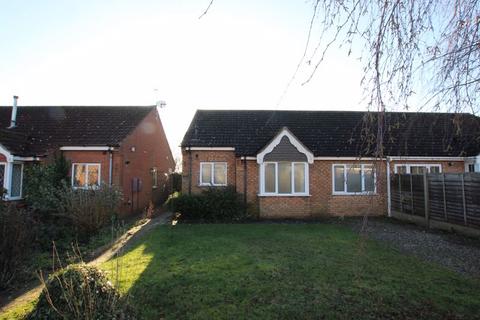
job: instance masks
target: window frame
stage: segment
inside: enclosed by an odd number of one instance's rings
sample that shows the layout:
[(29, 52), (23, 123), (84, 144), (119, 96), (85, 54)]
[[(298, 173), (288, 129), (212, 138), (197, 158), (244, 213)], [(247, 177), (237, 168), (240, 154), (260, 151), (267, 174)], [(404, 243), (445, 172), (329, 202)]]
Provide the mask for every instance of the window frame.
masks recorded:
[[(8, 194), (8, 199), (11, 200), (18, 200), (23, 199), (23, 189), (24, 169), (24, 163), (22, 162), (12, 162), (10, 166), (8, 184), (9, 184), (9, 188), (7, 188)], [(21, 166), (20, 185), (20, 194), (17, 196), (12, 196), (12, 192), (13, 174), (13, 166), (15, 165), (19, 165)]]
[[(332, 195), (377, 195), (377, 171), (374, 164), (364, 163), (333, 163), (331, 172), (332, 180)], [(361, 178), (361, 187), (362, 191), (358, 192), (347, 192), (347, 166), (360, 166)], [(371, 166), (373, 171), (373, 176), (374, 182), (373, 180), (374, 190), (372, 191), (365, 191), (365, 173), (364, 166)], [(344, 171), (343, 173), (344, 177), (343, 181), (344, 187), (343, 191), (335, 191), (335, 167), (339, 167), (342, 166)]]
[[(208, 186), (219, 187), (223, 187), (228, 185), (228, 166), (227, 162), (217, 161), (209, 161), (207, 162), (200, 162), (199, 179), (199, 186)], [(215, 164), (224, 165), (225, 167), (225, 183), (223, 184), (216, 184), (215, 181)], [(204, 182), (203, 179), (203, 167), (205, 166), (207, 165), (211, 166), (211, 173), (210, 182)]]
[[(100, 187), (101, 181), (101, 163), (90, 163), (74, 162), (76, 163), (72, 163), (71, 172), (71, 184), (72, 188), (77, 189), (96, 189)], [(86, 180), (85, 180), (87, 184), (83, 186), (75, 186), (74, 184), (75, 178), (74, 173), (74, 169), (75, 165), (86, 165)], [(95, 186), (89, 186), (88, 183), (88, 167), (90, 166), (98, 166), (98, 170), (97, 185)]]
[(406, 173), (404, 174), (411, 174), (411, 167), (426, 167), (429, 172), (427, 173), (430, 173), (431, 170), (430, 169), (431, 167), (435, 167), (439, 168), (439, 173), (442, 173), (443, 171), (442, 164), (440, 163), (433, 163), (429, 164), (419, 163), (418, 164), (414, 163), (405, 163), (401, 164), (395, 164), (394, 167), (394, 173), (397, 174), (398, 174), (398, 168), (401, 167), (406, 167)]
[(158, 171), (157, 167), (152, 167), (150, 171), (151, 171), (152, 187), (152, 189), (157, 189), (158, 187)]
[[(309, 165), (307, 162), (297, 161), (266, 161), (261, 164), (260, 169), (260, 191), (259, 196), (291, 197), (306, 196), (310, 196), (309, 189)], [(291, 167), (291, 193), (279, 193), (279, 184), (278, 167), (279, 163), (289, 163)], [(275, 192), (266, 192), (265, 189), (266, 184), (265, 179), (265, 166), (268, 164), (274, 164), (275, 168)], [(304, 164), (304, 192), (295, 192), (295, 164)]]

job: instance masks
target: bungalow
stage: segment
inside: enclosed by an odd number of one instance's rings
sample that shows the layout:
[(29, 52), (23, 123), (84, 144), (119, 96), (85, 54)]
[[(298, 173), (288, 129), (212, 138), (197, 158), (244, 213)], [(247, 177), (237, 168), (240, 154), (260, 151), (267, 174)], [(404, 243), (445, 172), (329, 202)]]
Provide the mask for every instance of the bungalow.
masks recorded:
[[(431, 113), (392, 113), (382, 114), (365, 112), (329, 111), (254, 111), (198, 110), (181, 144), (183, 160), (183, 193), (196, 193), (209, 187), (231, 186), (244, 195), (244, 200), (258, 210), (260, 217), (271, 218), (302, 218), (326, 215), (381, 215), (388, 211), (388, 200), (390, 175), (399, 172), (415, 174), (426, 172), (460, 172), (480, 170), (480, 118), (467, 114)], [(376, 138), (380, 132), (384, 142), (379, 144)]]
[(12, 107), (0, 107), (0, 184), (6, 191), (4, 198), (8, 200), (18, 200), (23, 198), (24, 167), (36, 162), (48, 162), (57, 154), (62, 153), (71, 164), (70, 175), (71, 186), (75, 188), (89, 188), (98, 186), (102, 183), (119, 186), (123, 192), (124, 202), (121, 209), (123, 213), (141, 210), (151, 202), (162, 196), (169, 173), (174, 170), (174, 161), (156, 107), (123, 106), (119, 107), (40, 106), (30, 107), (25, 106), (17, 107), (17, 96)]

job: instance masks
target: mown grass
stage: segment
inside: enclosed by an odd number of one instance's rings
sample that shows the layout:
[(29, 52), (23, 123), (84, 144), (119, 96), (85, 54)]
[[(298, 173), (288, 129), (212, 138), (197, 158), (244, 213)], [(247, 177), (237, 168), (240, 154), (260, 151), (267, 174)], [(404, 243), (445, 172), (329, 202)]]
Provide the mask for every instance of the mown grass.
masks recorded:
[(364, 241), (348, 229), (338, 225), (310, 224), (289, 225), (281, 224), (231, 224), (227, 225), (192, 225), (160, 226), (140, 241), (121, 257), (102, 265), (115, 281), (118, 277), (120, 289), (136, 307), (142, 318), (149, 319), (217, 319), (298, 319), (315, 318), (338, 319), (383, 319), (387, 318), (436, 319), (480, 319), (480, 281), (465, 277), (442, 268), (399, 253), (381, 244), (371, 241)]
[[(175, 226), (160, 226), (142, 238), (122, 256), (105, 263), (101, 266), (117, 284), (137, 310), (141, 319), (281, 319), (480, 319), (480, 281), (460, 275), (440, 267), (400, 253), (380, 243), (362, 239), (344, 226), (323, 224), (265, 224), (189, 225), (182, 224)], [(18, 306), (1, 315), (0, 319), (19, 319), (34, 306), (34, 301)]]

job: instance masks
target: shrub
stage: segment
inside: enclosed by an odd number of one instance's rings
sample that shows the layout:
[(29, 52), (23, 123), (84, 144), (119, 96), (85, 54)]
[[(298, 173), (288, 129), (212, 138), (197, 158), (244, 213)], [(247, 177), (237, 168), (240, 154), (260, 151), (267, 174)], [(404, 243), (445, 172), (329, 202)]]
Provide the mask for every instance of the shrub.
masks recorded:
[(228, 187), (224, 188), (211, 188), (204, 191), (200, 194), (188, 195), (181, 195), (175, 198), (169, 199), (169, 207), (175, 212), (181, 213), (181, 220), (188, 220), (210, 222), (216, 222), (239, 221), (248, 218), (242, 195), (237, 193), (233, 187)]
[(26, 254), (33, 236), (32, 227), (32, 222), (29, 213), (23, 209), (19, 209), (13, 204), (0, 203), (0, 289), (5, 289), (15, 277), (18, 270)]
[(27, 319), (93, 319), (97, 320), (108, 319), (133, 319), (132, 311), (122, 299), (117, 291), (107, 279), (102, 271), (94, 267), (83, 264), (71, 265), (50, 276), (46, 283), (35, 308)]
[(69, 219), (77, 231), (80, 236), (89, 236), (95, 233), (102, 227), (111, 222), (112, 218), (116, 216), (117, 210), (122, 197), (121, 192), (115, 187), (102, 184), (101, 186), (95, 189), (73, 189), (65, 185), (59, 193), (58, 214)]
[(68, 161), (62, 155), (55, 158), (53, 162), (48, 164), (35, 164), (31, 166), (26, 166), (25, 171), (24, 187), (25, 201), (32, 209), (41, 213), (52, 213), (56, 211), (58, 202), (59, 193), (68, 179), (69, 165)]

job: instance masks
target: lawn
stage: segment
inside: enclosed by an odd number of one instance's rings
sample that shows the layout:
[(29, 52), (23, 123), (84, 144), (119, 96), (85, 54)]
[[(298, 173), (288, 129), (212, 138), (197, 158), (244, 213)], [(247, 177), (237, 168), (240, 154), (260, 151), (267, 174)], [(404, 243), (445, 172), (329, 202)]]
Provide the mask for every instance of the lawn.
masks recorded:
[(376, 242), (362, 240), (347, 228), (338, 225), (318, 224), (266, 224), (232, 225), (194, 225), (160, 226), (147, 236), (117, 261), (108, 262), (103, 266), (115, 280), (117, 268), (120, 289), (125, 294), (130, 295), (130, 299), (145, 319), (183, 319), (187, 318), (204, 319), (220, 318), (225, 319), (299, 319), (312, 318), (359, 319), (410, 318), (415, 319), (480, 318), (480, 281), (467, 278), (442, 268), (399, 253)]
[(120, 257), (102, 265), (114, 283), (118, 280), (118, 286), (138, 311), (142, 319), (217, 319), (399, 319), (480, 319), (480, 281), (465, 277), (440, 267), (397, 252), (379, 243), (362, 239), (345, 227), (331, 224), (258, 224), (194, 225), (181, 224), (176, 226), (160, 226), (142, 238)]

